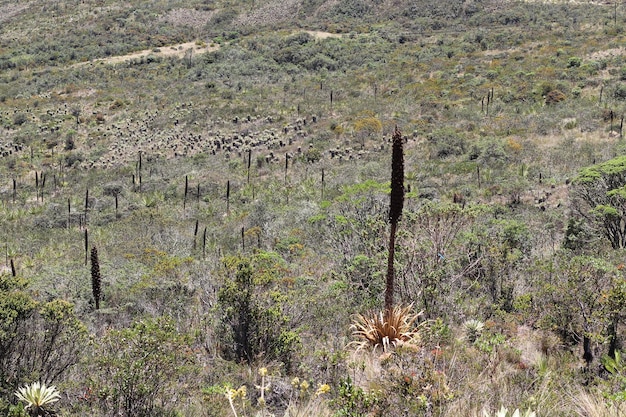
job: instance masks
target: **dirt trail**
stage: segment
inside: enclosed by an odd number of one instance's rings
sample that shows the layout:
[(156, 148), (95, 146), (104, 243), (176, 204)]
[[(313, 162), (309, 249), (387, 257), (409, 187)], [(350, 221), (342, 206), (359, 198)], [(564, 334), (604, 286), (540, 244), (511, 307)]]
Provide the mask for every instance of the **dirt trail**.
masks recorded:
[(336, 38), (340, 38), (343, 36), (340, 34), (332, 33), (328, 32), (316, 31), (305, 31), (317, 39)]
[(201, 54), (219, 49), (219, 45), (199, 45), (194, 42), (189, 42), (180, 44), (139, 51), (129, 54), (97, 59), (90, 61), (76, 64), (73, 66), (82, 66), (94, 63), (113, 64), (122, 63), (131, 60), (151, 55), (162, 57), (170, 56), (174, 56), (179, 58), (183, 58), (189, 49), (193, 49), (193, 54)]
[[(182, 59), (190, 48), (193, 50), (193, 54), (202, 54), (208, 52), (215, 51), (221, 47), (217, 44), (210, 45), (204, 44), (199, 45), (195, 42), (188, 42), (186, 43), (161, 47), (139, 51), (129, 54), (97, 59), (91, 61), (79, 63), (72, 66), (83, 66), (92, 63), (114, 64), (121, 63), (131, 60), (151, 55), (159, 57), (169, 57), (174, 56)], [(316, 31), (305, 31), (317, 39), (335, 38), (339, 38), (343, 35), (326, 32)]]

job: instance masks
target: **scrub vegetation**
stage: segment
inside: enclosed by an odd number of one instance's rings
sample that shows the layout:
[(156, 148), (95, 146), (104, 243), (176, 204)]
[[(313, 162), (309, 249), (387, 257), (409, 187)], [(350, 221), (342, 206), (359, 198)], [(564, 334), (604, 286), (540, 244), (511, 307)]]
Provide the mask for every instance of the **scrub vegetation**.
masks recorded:
[(0, 363), (0, 414), (11, 416), (420, 416), (626, 416), (625, 320), (626, 316), (626, 160), (623, 121), (626, 110), (626, 10), (620, 2), (453, 0), (446, 1), (318, 0), (5, 1), (0, 0)]

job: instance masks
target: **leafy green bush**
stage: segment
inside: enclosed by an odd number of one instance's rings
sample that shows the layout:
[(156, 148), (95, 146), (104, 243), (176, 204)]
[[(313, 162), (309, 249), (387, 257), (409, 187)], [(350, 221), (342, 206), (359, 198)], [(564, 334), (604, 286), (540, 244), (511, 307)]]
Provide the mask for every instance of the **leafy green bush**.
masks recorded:
[(604, 367), (611, 376), (611, 381), (608, 383), (611, 385), (609, 394), (608, 395), (609, 399), (617, 403), (626, 401), (626, 364), (621, 351), (616, 350), (613, 357), (606, 355), (602, 357), (602, 363)]
[(613, 95), (615, 99), (620, 100), (626, 100), (626, 84), (622, 83), (620, 83), (615, 89)]
[(570, 57), (568, 60), (567, 66), (570, 68), (576, 68), (581, 66), (582, 60), (580, 57)]
[(195, 357), (190, 347), (190, 337), (178, 329), (169, 317), (149, 318), (135, 322), (131, 327), (119, 330), (110, 330), (101, 339), (96, 340), (95, 349), (88, 363), (85, 364), (91, 391), (97, 395), (97, 407), (106, 412), (122, 413), (129, 416), (142, 416), (169, 415), (176, 403), (175, 393), (180, 391), (185, 383), (185, 379), (195, 371)]
[(626, 157), (621, 156), (599, 164), (584, 168), (575, 179), (573, 193), (576, 199), (582, 203), (575, 206), (579, 215), (590, 220), (597, 231), (608, 239), (612, 247), (616, 249), (626, 247), (626, 226), (624, 222), (626, 215), (623, 203), (626, 198), (626, 193), (623, 188), (626, 183)]
[(86, 343), (86, 328), (75, 316), (73, 304), (62, 300), (55, 300), (48, 302), (39, 302), (25, 291), (26, 285), (25, 281), (3, 273), (0, 277), (0, 374), (2, 378), (0, 384), (0, 393), (8, 394), (17, 388), (19, 384), (36, 380), (48, 383), (57, 380), (68, 371), (78, 362)]
[(428, 141), (432, 148), (431, 154), (435, 157), (440, 158), (445, 158), (451, 156), (455, 156), (462, 155), (466, 150), (466, 141), (463, 135), (452, 128), (442, 128), (432, 131), (427, 137)]
[(26, 114), (22, 113), (18, 113), (14, 115), (13, 120), (13, 124), (16, 126), (20, 126), (26, 123), (28, 119), (27, 118)]
[(284, 298), (278, 289), (273, 288), (272, 275), (263, 277), (264, 273), (273, 273), (262, 268), (256, 269), (250, 264), (250, 260), (243, 259), (239, 260), (233, 259), (236, 270), (234, 277), (227, 277), (217, 296), (218, 305), (216, 311), (223, 330), (221, 334), (225, 337), (221, 344), (223, 354), (229, 359), (253, 363), (259, 358), (263, 356), (265, 360), (279, 360), (290, 370), (292, 363), (292, 356), (297, 350), (301, 342), (298, 333), (288, 327), (290, 323), (289, 317), (283, 313), (283, 306)]
[(336, 410), (335, 416), (342, 417), (358, 417), (369, 414), (380, 401), (379, 394), (375, 392), (368, 393), (358, 386), (354, 384), (350, 376), (346, 376), (341, 382), (338, 389), (338, 396), (330, 403)]

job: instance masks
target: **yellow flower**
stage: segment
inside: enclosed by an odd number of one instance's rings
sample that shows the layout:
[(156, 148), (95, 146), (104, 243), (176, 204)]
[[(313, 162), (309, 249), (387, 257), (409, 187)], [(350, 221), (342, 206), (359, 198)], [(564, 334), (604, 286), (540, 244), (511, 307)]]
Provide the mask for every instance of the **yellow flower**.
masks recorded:
[(230, 400), (234, 400), (237, 396), (238, 391), (232, 388), (227, 388), (225, 392), (225, 396)]
[(297, 387), (300, 385), (300, 381), (298, 377), (294, 377), (296, 378), (293, 378), (291, 382), (292, 386)]
[(247, 395), (247, 389), (245, 385), (242, 385), (236, 392), (239, 397), (243, 399), (245, 399)]
[(308, 381), (304, 380), (300, 385), (300, 389), (303, 391), (307, 391), (310, 385), (309, 385)]
[(331, 389), (329, 385), (327, 384), (320, 384), (316, 392), (316, 396), (324, 395), (325, 394), (329, 392), (330, 392)]
[(260, 368), (258, 372), (261, 377), (263, 377), (267, 376), (268, 370), (267, 372), (267, 368), (263, 367), (261, 368)]

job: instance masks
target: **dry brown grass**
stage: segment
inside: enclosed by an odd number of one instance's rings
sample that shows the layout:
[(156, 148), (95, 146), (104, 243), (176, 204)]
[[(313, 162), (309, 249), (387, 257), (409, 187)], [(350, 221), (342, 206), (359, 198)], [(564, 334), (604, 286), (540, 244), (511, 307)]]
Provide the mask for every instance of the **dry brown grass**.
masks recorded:
[(193, 9), (180, 8), (171, 10), (159, 20), (179, 26), (189, 26), (197, 29), (201, 29), (208, 24), (212, 17), (216, 14), (216, 10), (204, 11)]
[(569, 402), (574, 403), (572, 408), (576, 410), (576, 415), (582, 417), (624, 417), (626, 414), (626, 404), (617, 405), (614, 403), (610, 403), (598, 393), (590, 393), (580, 388), (570, 395)]
[(272, 1), (239, 16), (236, 21), (237, 25), (247, 26), (270, 25), (274, 25), (278, 23), (291, 20), (297, 13), (300, 6), (299, 2), (296, 0), (290, 0), (284, 1)]
[(22, 4), (10, 4), (0, 7), (0, 23), (6, 22), (8, 21), (30, 7), (30, 2), (25, 2)]
[(308, 417), (312, 416), (321, 417), (330, 417), (334, 415), (332, 411), (327, 407), (326, 403), (316, 396), (305, 403), (300, 405), (290, 405), (285, 412), (284, 417)]

